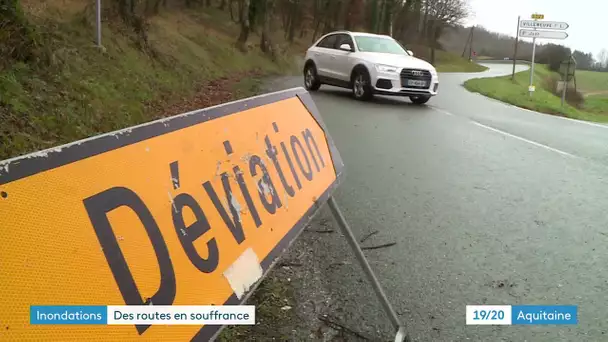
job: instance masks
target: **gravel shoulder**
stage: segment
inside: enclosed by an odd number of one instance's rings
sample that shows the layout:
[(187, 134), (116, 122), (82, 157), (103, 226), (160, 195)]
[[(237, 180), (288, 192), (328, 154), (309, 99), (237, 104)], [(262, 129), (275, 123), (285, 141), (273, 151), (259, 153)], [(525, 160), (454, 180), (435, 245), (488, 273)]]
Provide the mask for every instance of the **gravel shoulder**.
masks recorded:
[[(388, 319), (376, 299), (371, 286), (366, 279), (326, 205), (325, 204), (308, 227), (275, 267), (263, 281), (248, 303), (257, 307), (257, 325), (250, 327), (233, 327), (225, 329), (218, 340), (222, 341), (240, 340), (265, 341), (275, 340), (280, 341), (387, 341), (392, 339), (392, 328)], [(381, 234), (375, 234), (365, 242), (374, 245), (374, 239), (381, 240)], [(355, 327), (352, 322), (359, 322)]]

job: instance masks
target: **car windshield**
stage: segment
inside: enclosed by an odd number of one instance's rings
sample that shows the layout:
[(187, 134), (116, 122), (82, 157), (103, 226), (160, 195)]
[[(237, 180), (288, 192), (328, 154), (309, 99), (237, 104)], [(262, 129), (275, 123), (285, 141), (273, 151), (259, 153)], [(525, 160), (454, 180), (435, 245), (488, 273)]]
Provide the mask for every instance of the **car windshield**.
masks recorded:
[(355, 40), (360, 51), (363, 52), (368, 52), (387, 53), (394, 54), (407, 55), (407, 52), (394, 40), (389, 38), (385, 38), (368, 36), (355, 36)]

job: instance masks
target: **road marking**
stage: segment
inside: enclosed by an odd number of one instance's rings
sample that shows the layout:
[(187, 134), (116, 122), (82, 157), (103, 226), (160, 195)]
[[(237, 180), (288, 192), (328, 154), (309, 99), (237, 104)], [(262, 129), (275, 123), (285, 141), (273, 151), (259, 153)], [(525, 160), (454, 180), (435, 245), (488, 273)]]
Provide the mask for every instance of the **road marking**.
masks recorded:
[[(569, 121), (587, 125), (592, 126), (608, 129), (608, 125), (590, 122), (571, 118), (559, 116), (554, 116), (552, 117), (556, 118)], [(522, 109), (539, 114), (543, 114), (545, 113), (541, 113), (537, 112), (531, 110), (518, 107), (516, 107)], [(546, 115), (550, 115), (551, 114), (544, 114)]]
[(450, 116), (454, 116), (455, 115), (451, 113), (442, 109), (432, 106), (431, 107), (432, 109), (440, 113)]
[(478, 126), (504, 135), (518, 140), (523, 141), (528, 143), (560, 154), (566, 156), (574, 158), (578, 158), (578, 157), (567, 152), (562, 151), (543, 144), (538, 143), (521, 137), (508, 133), (498, 129), (493, 128), (475, 121), (470, 121), (474, 124)]

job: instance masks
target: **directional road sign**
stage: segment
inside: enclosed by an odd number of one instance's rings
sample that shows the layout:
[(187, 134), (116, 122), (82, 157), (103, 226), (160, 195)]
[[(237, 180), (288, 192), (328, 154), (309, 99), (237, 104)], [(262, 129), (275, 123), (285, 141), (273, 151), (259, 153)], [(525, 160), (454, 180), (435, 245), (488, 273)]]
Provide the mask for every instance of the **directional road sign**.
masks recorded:
[(525, 20), (521, 20), (520, 25), (521, 28), (535, 28), (540, 29), (561, 30), (565, 30), (569, 28), (569, 24), (565, 22), (545, 21)]
[(544, 19), (544, 14), (532, 14), (531, 17), (533, 19), (541, 20)]
[(556, 39), (566, 39), (568, 36), (567, 32), (557, 31), (532, 30), (522, 29), (520, 31), (520, 37), (525, 38), (533, 38)]

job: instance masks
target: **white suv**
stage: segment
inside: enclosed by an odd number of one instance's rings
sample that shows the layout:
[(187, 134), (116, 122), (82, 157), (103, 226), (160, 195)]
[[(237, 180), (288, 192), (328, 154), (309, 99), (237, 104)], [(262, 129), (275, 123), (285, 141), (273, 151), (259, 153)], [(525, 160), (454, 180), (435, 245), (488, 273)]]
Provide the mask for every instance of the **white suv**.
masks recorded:
[(304, 79), (306, 88), (312, 91), (317, 90), (322, 84), (326, 84), (353, 89), (354, 98), (361, 100), (369, 99), (375, 94), (409, 96), (412, 102), (419, 104), (425, 104), (432, 96), (437, 95), (439, 83), (437, 72), (431, 64), (414, 57), (412, 52), (404, 49), (401, 45), (390, 36), (344, 31), (330, 33), (322, 37), (307, 50), (304, 69)]

